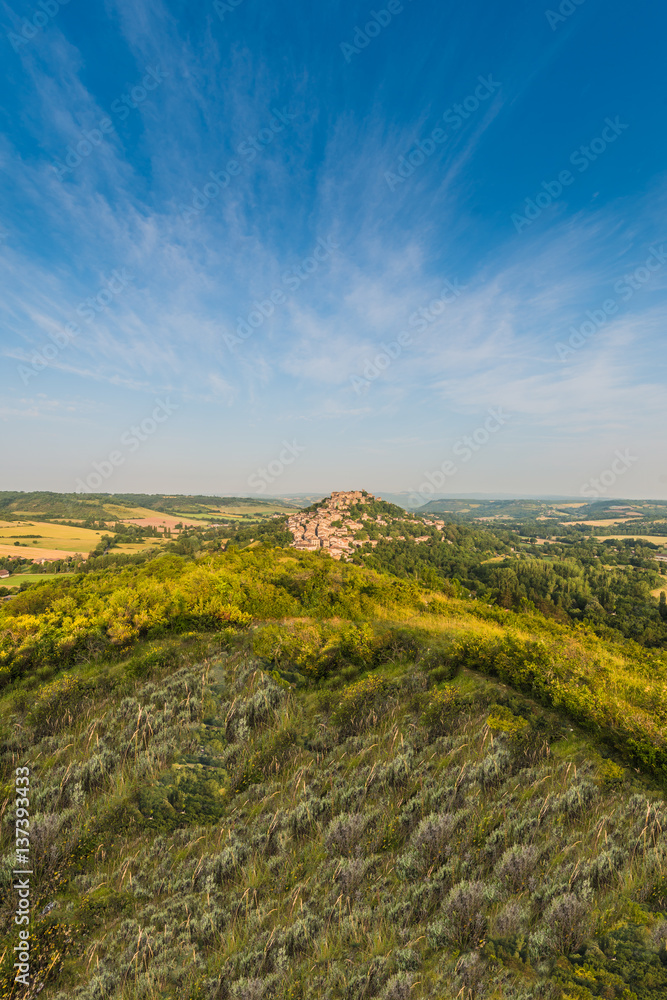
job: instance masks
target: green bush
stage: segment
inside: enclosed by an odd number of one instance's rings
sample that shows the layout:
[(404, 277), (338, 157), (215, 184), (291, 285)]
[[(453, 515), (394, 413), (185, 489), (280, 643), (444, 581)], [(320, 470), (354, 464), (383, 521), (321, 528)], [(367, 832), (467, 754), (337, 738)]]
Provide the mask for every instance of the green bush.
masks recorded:
[(450, 687), (446, 687), (439, 690), (431, 691), (428, 696), (428, 704), (421, 717), (421, 723), (428, 731), (431, 740), (446, 734), (451, 728), (452, 720), (461, 708), (461, 699), (457, 689)]
[(385, 679), (375, 674), (344, 688), (341, 694), (339, 702), (331, 718), (344, 736), (360, 732), (365, 728), (376, 723), (385, 708), (388, 685)]

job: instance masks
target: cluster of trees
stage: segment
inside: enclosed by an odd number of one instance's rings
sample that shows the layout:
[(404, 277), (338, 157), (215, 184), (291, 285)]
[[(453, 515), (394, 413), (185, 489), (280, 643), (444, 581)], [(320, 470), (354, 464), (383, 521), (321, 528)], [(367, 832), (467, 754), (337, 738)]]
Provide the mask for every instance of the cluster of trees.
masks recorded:
[(23, 557), (17, 554), (16, 556), (0, 556), (0, 569), (6, 570), (11, 573), (13, 573), (22, 568), (31, 564), (31, 560)]
[(0, 678), (6, 682), (34, 667), (50, 663), (67, 664), (84, 658), (121, 651), (141, 638), (173, 633), (243, 627), (254, 618), (262, 620), (310, 615), (320, 618), (362, 618), (376, 615), (379, 607), (419, 608), (419, 587), (387, 576), (375, 577), (356, 567), (337, 564), (324, 555), (305, 562), (305, 573), (277, 562), (273, 548), (262, 548), (206, 555), (197, 560), (169, 553), (142, 560), (115, 561), (109, 555), (94, 560), (87, 572), (27, 589), (0, 608)]
[[(5, 569), (12, 575), (28, 570), (32, 574), (49, 574), (72, 573), (81, 570), (84, 564), (81, 559), (70, 556), (51, 562), (41, 563), (33, 563), (30, 558), (16, 557), (0, 557), (0, 569)], [(0, 597), (6, 597), (13, 594), (14, 590), (0, 584)], [(21, 582), (20, 586), (21, 590), (27, 589), (31, 584)], [(10, 577), (6, 580), (15, 588), (17, 582)]]
[[(364, 514), (374, 518), (378, 517), (402, 520), (406, 520), (406, 512), (401, 508), (391, 503), (373, 498), (363, 503), (358, 503), (351, 506), (349, 512), (351, 517), (356, 519), (360, 518)], [(370, 496), (363, 491), (365, 496)]]
[[(484, 560), (511, 553), (511, 536), (507, 533), (493, 533), (487, 530), (456, 523), (447, 524), (443, 533), (421, 521), (402, 521), (390, 526), (393, 538), (380, 541), (376, 547), (364, 547), (354, 556), (354, 562), (380, 571), (391, 572), (400, 577), (410, 577), (434, 589), (442, 589), (447, 582), (459, 581), (470, 590), (475, 590), (478, 581), (477, 573)], [(430, 542), (416, 544), (412, 538), (430, 536)], [(405, 542), (395, 539), (398, 534), (405, 535)]]

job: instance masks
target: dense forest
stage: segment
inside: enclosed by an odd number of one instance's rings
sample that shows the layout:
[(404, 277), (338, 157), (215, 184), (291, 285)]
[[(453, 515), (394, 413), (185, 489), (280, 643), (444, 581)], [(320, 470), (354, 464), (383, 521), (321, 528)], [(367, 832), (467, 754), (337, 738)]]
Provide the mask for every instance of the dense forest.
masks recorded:
[[(647, 646), (667, 647), (667, 622), (664, 606), (654, 592), (667, 587), (664, 575), (666, 564), (655, 560), (660, 547), (653, 542), (630, 539), (607, 539), (603, 541), (581, 536), (537, 545), (509, 531), (484, 529), (460, 524), (447, 524), (442, 535), (434, 529), (403, 522), (392, 526), (392, 533), (407, 536), (405, 541), (385, 537), (373, 548), (367, 546), (355, 556), (354, 562), (418, 581), (430, 587), (454, 594), (460, 586), (479, 599), (507, 608), (517, 609), (534, 607), (546, 615), (564, 621), (587, 621), (602, 635), (614, 630)], [(409, 536), (418, 534), (432, 536), (428, 543), (416, 544)]]

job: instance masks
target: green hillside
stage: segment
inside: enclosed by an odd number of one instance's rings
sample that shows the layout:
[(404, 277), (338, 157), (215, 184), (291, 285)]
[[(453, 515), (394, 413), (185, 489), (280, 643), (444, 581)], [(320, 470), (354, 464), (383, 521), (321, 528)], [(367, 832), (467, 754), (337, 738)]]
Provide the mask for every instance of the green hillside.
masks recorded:
[(11, 520), (26, 514), (38, 520), (52, 520), (73, 519), (80, 520), (117, 518), (125, 506), (116, 504), (115, 499), (108, 495), (76, 494), (66, 494), (47, 492), (15, 492), (5, 491), (0, 493), (0, 519)]
[[(661, 797), (667, 778), (666, 654), (527, 612), (516, 612), (423, 589), (417, 583), (313, 554), (263, 547), (241, 550), (192, 557), (168, 554), (42, 584), (15, 597), (0, 608), (2, 814), (14, 815), (14, 769), (29, 766), (34, 920), (30, 947), (35, 996), (73, 998), (245, 998), (468, 997), (513, 998), (667, 997), (667, 806)], [(13, 825), (2, 824), (2, 919), (6, 942), (0, 961), (0, 997), (24, 995), (13, 987)]]
[[(541, 499), (455, 499), (430, 501), (417, 509), (419, 515), (446, 516), (448, 520), (464, 523), (483, 522), (495, 523), (511, 529), (527, 529), (527, 533), (552, 537), (564, 534), (610, 534), (608, 533), (662, 535), (667, 534), (667, 501), (626, 500), (618, 499), (597, 499), (591, 502)], [(586, 526), (587, 521), (600, 522)]]
[(183, 496), (131, 494), (67, 494), (47, 492), (6, 492), (0, 492), (0, 519), (12, 520), (23, 515), (29, 515), (38, 520), (100, 520), (111, 521), (136, 516), (135, 509), (140, 509), (157, 513), (206, 519), (215, 519), (226, 513), (247, 513), (253, 515), (266, 515), (294, 510), (294, 505), (280, 500), (266, 500), (231, 497)]
[(119, 494), (114, 499), (130, 507), (140, 507), (168, 514), (214, 518), (228, 511), (253, 513), (293, 512), (295, 505), (287, 501), (272, 499), (267, 500), (243, 497), (215, 497), (196, 495), (177, 495), (173, 496), (163, 495)]

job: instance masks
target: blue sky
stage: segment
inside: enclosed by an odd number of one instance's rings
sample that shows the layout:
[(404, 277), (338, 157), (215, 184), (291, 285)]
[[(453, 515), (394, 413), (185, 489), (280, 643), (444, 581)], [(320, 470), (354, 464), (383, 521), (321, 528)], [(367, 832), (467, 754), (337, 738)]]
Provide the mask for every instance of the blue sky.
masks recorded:
[(600, 496), (667, 497), (664, 437), (667, 228), (664, 50), (667, 9), (655, 2), (632, 8), (617, 0), (460, 4), (430, 0), (307, 3), (110, 0), (100, 3), (0, 2), (3, 87), (0, 212), (2, 488), (73, 490), (81, 483), (109, 492), (285, 493), (362, 487), (372, 491), (507, 492), (577, 495), (596, 480)]

